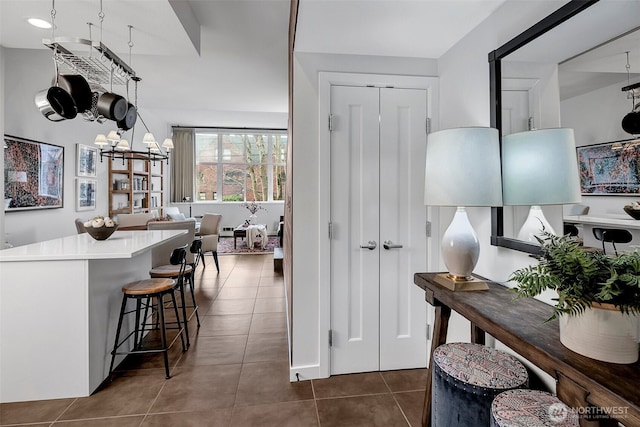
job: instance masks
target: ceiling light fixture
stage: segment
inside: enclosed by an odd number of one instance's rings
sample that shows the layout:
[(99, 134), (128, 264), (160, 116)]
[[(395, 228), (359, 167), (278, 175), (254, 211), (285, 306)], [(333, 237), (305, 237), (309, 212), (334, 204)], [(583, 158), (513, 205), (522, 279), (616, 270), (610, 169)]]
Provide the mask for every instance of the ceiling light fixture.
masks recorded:
[(52, 28), (52, 24), (49, 22), (45, 20), (38, 18), (28, 18), (27, 21), (30, 24), (35, 27), (43, 29), (48, 29)]

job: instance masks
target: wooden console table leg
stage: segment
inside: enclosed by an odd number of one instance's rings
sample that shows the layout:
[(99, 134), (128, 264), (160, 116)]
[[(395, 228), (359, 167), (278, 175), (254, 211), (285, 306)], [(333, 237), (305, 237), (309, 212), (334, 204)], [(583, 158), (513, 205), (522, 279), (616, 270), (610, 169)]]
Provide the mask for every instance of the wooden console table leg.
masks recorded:
[(433, 363), (433, 354), (435, 349), (439, 346), (446, 343), (446, 339), (449, 319), (451, 314), (451, 309), (447, 306), (436, 305), (435, 308), (435, 321), (431, 347), (425, 394), (422, 418), (422, 427), (429, 427), (431, 419), (431, 409), (432, 383)]
[(486, 343), (486, 339), (484, 330), (480, 329), (478, 326), (473, 323), (471, 323), (471, 342), (476, 344), (485, 345)]

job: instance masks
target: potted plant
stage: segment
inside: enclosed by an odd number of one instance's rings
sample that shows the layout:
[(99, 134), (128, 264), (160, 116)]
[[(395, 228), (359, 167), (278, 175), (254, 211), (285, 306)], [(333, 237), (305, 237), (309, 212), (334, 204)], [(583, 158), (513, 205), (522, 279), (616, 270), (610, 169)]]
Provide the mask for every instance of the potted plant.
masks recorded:
[(563, 345), (576, 352), (595, 359), (616, 363), (633, 363), (638, 360), (638, 315), (640, 311), (640, 251), (625, 252), (616, 257), (608, 256), (596, 251), (586, 250), (580, 246), (575, 238), (568, 235), (556, 236), (543, 229), (542, 237), (538, 239), (542, 253), (538, 258), (539, 264), (516, 270), (509, 279), (518, 283), (514, 290), (518, 298), (533, 297), (546, 290), (554, 290), (558, 293), (552, 317), (548, 321), (559, 318), (560, 338)]

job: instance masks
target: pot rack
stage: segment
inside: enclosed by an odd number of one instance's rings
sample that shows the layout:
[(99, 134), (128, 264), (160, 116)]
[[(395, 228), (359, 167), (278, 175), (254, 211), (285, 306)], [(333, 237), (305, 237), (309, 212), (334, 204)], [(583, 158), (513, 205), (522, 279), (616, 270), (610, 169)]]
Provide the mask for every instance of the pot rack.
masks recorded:
[[(56, 37), (52, 39), (43, 39), (43, 44), (54, 51), (54, 58), (58, 64), (67, 66), (76, 73), (81, 75), (90, 82), (102, 85), (108, 85), (113, 84), (124, 85), (130, 80), (140, 81), (135, 72), (129, 65), (100, 41), (93, 41), (81, 38), (60, 37)], [(69, 47), (69, 45), (75, 45), (89, 49), (83, 54), (75, 53)]]

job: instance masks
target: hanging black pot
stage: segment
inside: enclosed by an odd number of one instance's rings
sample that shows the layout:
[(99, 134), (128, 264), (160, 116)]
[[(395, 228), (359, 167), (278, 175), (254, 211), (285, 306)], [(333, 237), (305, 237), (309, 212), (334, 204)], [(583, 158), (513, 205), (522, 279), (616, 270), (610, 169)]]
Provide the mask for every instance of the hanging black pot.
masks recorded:
[(118, 120), (117, 123), (118, 128), (126, 131), (130, 129), (135, 125), (137, 118), (137, 111), (136, 107), (132, 104), (128, 102), (128, 108), (125, 116), (122, 120)]
[(75, 74), (61, 74), (58, 78), (58, 86), (67, 91), (73, 97), (77, 109), (77, 113), (83, 113), (91, 108), (92, 98), (92, 91), (87, 81), (83, 76)]
[(98, 100), (97, 106), (99, 114), (110, 120), (119, 121), (125, 118), (128, 108), (128, 104), (125, 98), (117, 94), (109, 92), (101, 94)]
[(71, 119), (75, 118), (77, 114), (77, 110), (74, 99), (67, 91), (60, 87), (56, 86), (53, 86), (48, 89), (38, 92), (35, 97), (35, 103), (40, 112), (49, 120), (56, 122), (67, 119)]
[(624, 131), (630, 134), (635, 135), (640, 134), (640, 110), (638, 111), (633, 111), (627, 114), (622, 120), (622, 127)]

